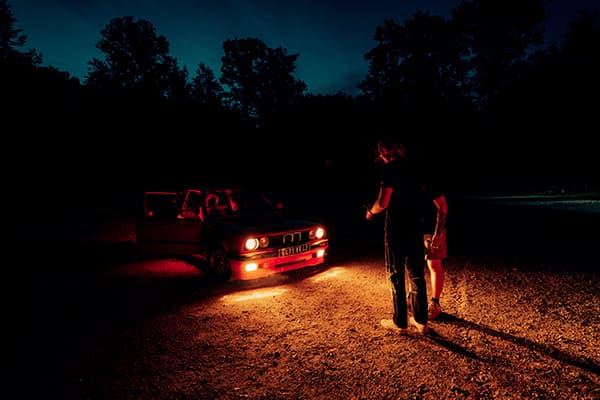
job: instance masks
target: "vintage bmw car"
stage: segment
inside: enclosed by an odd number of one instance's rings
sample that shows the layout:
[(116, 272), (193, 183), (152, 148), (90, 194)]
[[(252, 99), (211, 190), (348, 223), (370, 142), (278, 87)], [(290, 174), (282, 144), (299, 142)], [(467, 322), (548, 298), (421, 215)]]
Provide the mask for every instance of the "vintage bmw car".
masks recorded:
[(187, 256), (199, 261), (213, 277), (221, 281), (234, 280), (247, 280), (306, 267), (324, 264), (329, 242), (324, 225), (315, 222), (297, 219), (286, 219), (281, 208), (271, 202), (265, 193), (237, 188), (229, 189), (210, 189), (200, 188), (177, 192), (144, 192), (143, 211), (136, 222), (136, 243), (140, 251), (155, 254)]

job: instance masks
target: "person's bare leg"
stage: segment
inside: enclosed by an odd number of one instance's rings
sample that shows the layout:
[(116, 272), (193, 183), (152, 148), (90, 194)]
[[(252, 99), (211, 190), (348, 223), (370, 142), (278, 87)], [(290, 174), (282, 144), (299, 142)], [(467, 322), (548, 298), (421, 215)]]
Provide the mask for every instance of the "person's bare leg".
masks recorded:
[(431, 286), (432, 294), (432, 298), (439, 300), (441, 296), (443, 288), (444, 282), (444, 274), (443, 267), (441, 258), (434, 260), (427, 260), (427, 264), (429, 269), (430, 275)]
[(429, 319), (434, 319), (438, 317), (441, 312), (441, 307), (439, 303), (443, 288), (444, 282), (444, 274), (443, 267), (441, 259), (437, 259), (433, 260), (427, 260), (427, 264), (429, 269), (430, 274), (431, 290), (432, 291), (431, 302), (429, 308)]

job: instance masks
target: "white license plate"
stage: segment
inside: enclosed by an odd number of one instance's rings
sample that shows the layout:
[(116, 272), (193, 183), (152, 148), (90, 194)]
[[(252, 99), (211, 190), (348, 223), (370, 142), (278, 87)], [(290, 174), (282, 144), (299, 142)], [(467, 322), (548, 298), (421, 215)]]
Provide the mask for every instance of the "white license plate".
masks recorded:
[(310, 251), (310, 245), (311, 244), (308, 243), (300, 245), (279, 249), (278, 251), (278, 255), (279, 257), (283, 257), (293, 255)]

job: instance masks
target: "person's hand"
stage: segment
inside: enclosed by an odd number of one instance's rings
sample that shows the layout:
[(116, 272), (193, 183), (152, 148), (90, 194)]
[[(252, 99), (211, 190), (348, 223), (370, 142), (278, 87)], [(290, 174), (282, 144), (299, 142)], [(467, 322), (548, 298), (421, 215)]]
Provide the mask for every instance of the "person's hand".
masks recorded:
[(365, 218), (367, 221), (371, 221), (373, 219), (374, 215), (370, 210), (371, 209), (367, 209), (365, 214)]

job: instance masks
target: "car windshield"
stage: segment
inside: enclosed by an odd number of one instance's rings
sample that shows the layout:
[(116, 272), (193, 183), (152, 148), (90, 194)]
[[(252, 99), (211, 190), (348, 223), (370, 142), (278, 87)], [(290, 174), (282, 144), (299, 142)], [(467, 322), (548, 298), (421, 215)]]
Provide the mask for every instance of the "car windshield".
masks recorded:
[(218, 190), (205, 192), (205, 204), (208, 217), (229, 217), (266, 214), (276, 212), (277, 210), (270, 201), (263, 193), (252, 191), (236, 190)]

